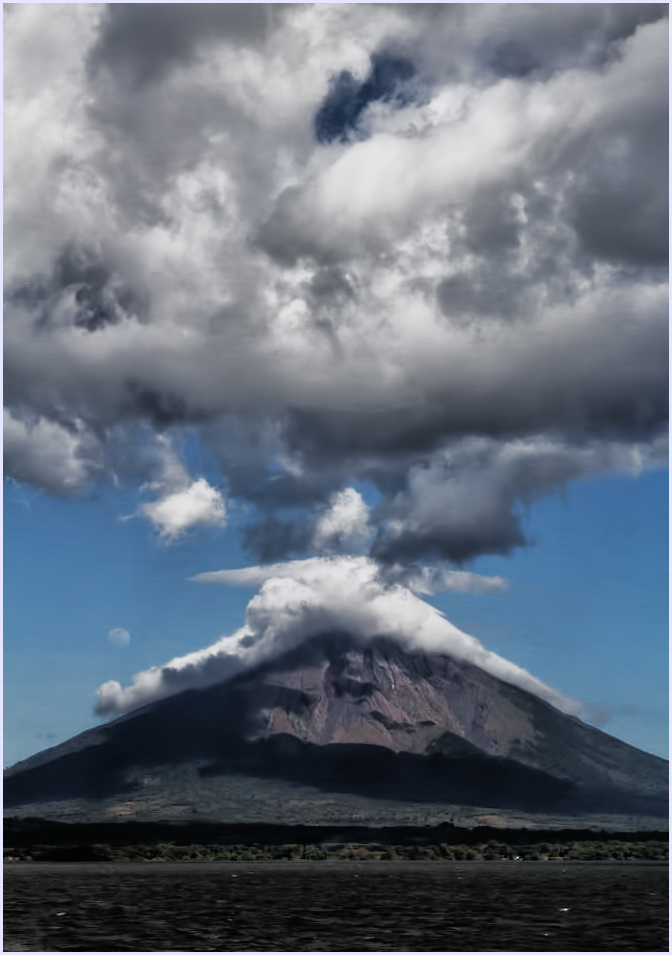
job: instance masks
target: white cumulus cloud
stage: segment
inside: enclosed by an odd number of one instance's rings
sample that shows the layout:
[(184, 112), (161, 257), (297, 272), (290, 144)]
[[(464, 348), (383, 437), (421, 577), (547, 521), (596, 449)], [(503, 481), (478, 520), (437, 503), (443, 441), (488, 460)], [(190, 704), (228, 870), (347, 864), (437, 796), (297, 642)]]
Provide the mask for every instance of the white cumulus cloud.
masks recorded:
[(369, 523), (369, 510), (360, 493), (353, 488), (347, 488), (333, 496), (330, 500), (328, 509), (323, 513), (316, 526), (313, 539), (316, 549), (323, 552), (340, 552), (355, 553), (363, 549), (372, 533), (372, 529)]
[(140, 511), (153, 522), (162, 537), (168, 540), (175, 540), (193, 526), (223, 526), (226, 521), (226, 508), (220, 492), (209, 484), (205, 478), (200, 478), (184, 489), (170, 493), (156, 501), (143, 503)]

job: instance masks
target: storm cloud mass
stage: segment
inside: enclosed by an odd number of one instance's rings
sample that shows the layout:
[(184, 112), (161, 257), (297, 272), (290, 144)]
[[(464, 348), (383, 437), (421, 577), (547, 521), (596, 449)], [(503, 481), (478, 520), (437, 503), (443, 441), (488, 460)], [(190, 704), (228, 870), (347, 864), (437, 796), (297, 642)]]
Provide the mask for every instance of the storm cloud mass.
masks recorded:
[[(140, 511), (168, 541), (199, 525), (224, 525), (230, 500), (245, 500), (253, 517), (245, 535), (247, 546), (262, 562), (313, 553), (368, 554), (388, 569), (436, 559), (450, 566), (525, 544), (520, 508), (572, 480), (615, 470), (636, 471), (666, 459), (668, 290), (667, 285), (667, 6), (654, 4), (375, 5), (339, 4), (12, 4), (5, 6), (5, 467), (8, 476), (63, 496), (107, 480), (143, 483), (154, 496)], [(196, 436), (218, 461), (222, 479), (216, 489), (179, 454), (185, 435)], [(370, 508), (353, 488), (373, 489)]]

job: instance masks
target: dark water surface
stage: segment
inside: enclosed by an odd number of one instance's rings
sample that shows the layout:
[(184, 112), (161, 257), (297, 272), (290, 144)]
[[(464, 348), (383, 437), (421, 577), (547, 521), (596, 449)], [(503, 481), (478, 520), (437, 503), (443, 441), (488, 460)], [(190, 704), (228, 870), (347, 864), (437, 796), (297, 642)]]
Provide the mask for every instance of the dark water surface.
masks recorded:
[(10, 863), (4, 865), (4, 951), (350, 951), (576, 951), (645, 952), (668, 951), (668, 869), (664, 864), (532, 862), (338, 862), (144, 863)]

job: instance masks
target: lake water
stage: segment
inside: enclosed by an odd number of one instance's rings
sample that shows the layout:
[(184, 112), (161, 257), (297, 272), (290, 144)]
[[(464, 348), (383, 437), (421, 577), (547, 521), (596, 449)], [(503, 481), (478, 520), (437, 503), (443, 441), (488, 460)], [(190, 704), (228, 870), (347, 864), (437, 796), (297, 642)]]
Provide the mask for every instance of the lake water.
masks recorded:
[(668, 868), (657, 863), (437, 862), (78, 863), (9, 863), (4, 866), (5, 951), (260, 951), (516, 951), (641, 952), (668, 951)]

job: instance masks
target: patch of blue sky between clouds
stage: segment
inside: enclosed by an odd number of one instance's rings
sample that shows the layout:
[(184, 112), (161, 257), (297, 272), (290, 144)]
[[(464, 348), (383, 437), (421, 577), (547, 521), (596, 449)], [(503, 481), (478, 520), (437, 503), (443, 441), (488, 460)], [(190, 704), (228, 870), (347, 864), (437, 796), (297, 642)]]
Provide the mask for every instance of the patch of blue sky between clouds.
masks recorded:
[(328, 92), (315, 117), (314, 124), (316, 138), (320, 143), (345, 142), (351, 136), (360, 132), (359, 122), (365, 109), (371, 104), (380, 102), (390, 104), (395, 108), (400, 108), (417, 100), (419, 95), (418, 85), (414, 84), (416, 69), (412, 62), (404, 57), (388, 52), (378, 52), (371, 55), (370, 69), (364, 80), (359, 80), (349, 71), (343, 71), (332, 78)]

